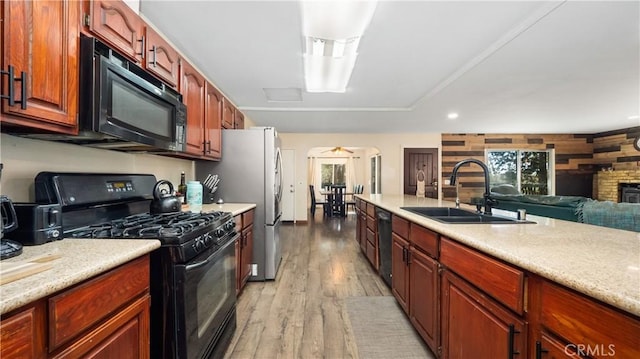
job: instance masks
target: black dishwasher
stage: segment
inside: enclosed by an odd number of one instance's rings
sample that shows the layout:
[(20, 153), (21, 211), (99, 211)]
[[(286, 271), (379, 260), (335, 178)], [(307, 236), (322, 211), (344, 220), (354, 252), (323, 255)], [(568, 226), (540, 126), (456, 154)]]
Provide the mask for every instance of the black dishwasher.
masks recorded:
[(378, 235), (378, 252), (380, 264), (379, 267), (379, 273), (386, 284), (391, 287), (392, 266), (391, 261), (392, 232), (391, 223), (391, 213), (380, 208), (376, 207), (376, 212)]

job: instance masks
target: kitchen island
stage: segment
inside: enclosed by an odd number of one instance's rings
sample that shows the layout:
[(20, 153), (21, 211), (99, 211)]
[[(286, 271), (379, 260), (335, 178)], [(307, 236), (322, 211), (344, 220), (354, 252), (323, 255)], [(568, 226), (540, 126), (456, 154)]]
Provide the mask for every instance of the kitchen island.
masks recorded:
[[(392, 291), (418, 331), (434, 352), (441, 351), (444, 358), (454, 356), (457, 349), (477, 349), (470, 339), (491, 331), (479, 329), (476, 324), (503, 323), (486, 339), (503, 343), (497, 336), (504, 334), (504, 342), (510, 343), (508, 356), (518, 350), (534, 357), (553, 347), (561, 352), (570, 344), (574, 354), (579, 345), (591, 346), (602, 345), (595, 357), (610, 349), (605, 345), (617, 345), (619, 358), (637, 354), (640, 346), (640, 233), (529, 215), (527, 219), (536, 223), (482, 224), (446, 224), (405, 210), (400, 207), (455, 207), (452, 202), (401, 195), (359, 195), (359, 224), (360, 232), (377, 242), (376, 207), (391, 212), (393, 220), (392, 246), (393, 278)], [(378, 258), (365, 252), (376, 270)], [(515, 216), (509, 212), (497, 211), (493, 214)], [(478, 313), (492, 313), (486, 317), (472, 317)], [(492, 355), (503, 356), (500, 347)], [(469, 348), (459, 343), (471, 343)]]

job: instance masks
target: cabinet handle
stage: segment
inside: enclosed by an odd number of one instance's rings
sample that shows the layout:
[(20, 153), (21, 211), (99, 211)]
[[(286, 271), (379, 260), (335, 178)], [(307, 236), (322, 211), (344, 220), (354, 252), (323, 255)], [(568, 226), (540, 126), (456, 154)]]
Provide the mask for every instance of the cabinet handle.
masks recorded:
[(406, 254), (407, 252), (406, 258), (407, 256), (406, 262), (406, 264), (408, 267), (411, 262), (411, 253), (409, 249), (406, 249)]
[(402, 261), (406, 263), (406, 248), (404, 247), (402, 247)]
[(149, 65), (151, 65), (155, 67), (157, 67), (157, 61), (156, 63), (157, 58), (156, 53), (157, 53), (155, 44), (153, 45), (151, 49), (149, 51), (153, 53), (152, 61), (150, 61)]
[(206, 152), (206, 153), (210, 154), (211, 152), (211, 141), (206, 141), (206, 146), (205, 144)]
[[(14, 67), (9, 64), (7, 71), (0, 71), (1, 75), (8, 75), (8, 95), (0, 95), (0, 98), (4, 98), (8, 99), (9, 106), (13, 106), (17, 103), (21, 104), (21, 110), (27, 110), (26, 91), (26, 73), (22, 70), (19, 78), (14, 77)], [(19, 101), (14, 99), (15, 91), (15, 87), (14, 82), (17, 81), (21, 83), (21, 98)]]
[(536, 351), (535, 355), (535, 359), (542, 359), (543, 352), (544, 353), (548, 353), (548, 350), (544, 349), (540, 341), (536, 341), (536, 347), (535, 351)]
[(141, 43), (141, 50), (138, 54), (137, 52), (136, 55), (140, 55), (143, 60), (145, 57), (145, 37), (143, 36), (140, 38), (142, 39), (136, 40)]
[(515, 352), (514, 344), (515, 338), (515, 334), (519, 334), (521, 332), (516, 330), (514, 324), (510, 324), (509, 326), (508, 347), (508, 359), (513, 359), (515, 355), (519, 355), (520, 353), (516, 351)]

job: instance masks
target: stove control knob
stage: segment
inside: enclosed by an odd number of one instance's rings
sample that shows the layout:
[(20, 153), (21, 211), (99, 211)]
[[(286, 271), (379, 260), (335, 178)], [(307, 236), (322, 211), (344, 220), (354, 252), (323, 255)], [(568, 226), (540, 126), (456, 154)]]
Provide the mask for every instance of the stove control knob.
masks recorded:
[(203, 242), (206, 247), (210, 246), (213, 240), (212, 238), (209, 234), (205, 234), (203, 238)]
[(204, 246), (204, 245), (201, 239), (197, 238), (199, 239), (196, 239), (193, 245), (194, 249), (198, 252), (202, 250)]
[(234, 229), (235, 227), (235, 226), (234, 222), (230, 221), (224, 224), (224, 228), (229, 231), (230, 230)]
[(220, 238), (225, 235), (223, 234), (225, 233), (223, 229), (217, 228), (219, 229), (216, 229), (214, 234), (215, 234), (216, 237)]

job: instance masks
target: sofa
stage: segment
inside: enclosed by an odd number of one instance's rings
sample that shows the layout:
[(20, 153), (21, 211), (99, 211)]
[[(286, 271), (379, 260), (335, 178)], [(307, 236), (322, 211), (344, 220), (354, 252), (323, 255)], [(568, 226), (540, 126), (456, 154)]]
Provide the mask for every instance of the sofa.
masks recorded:
[(491, 188), (491, 198), (495, 201), (494, 208), (512, 211), (524, 209), (530, 214), (576, 222), (640, 232), (640, 203), (616, 203), (608, 201), (598, 201), (586, 197), (576, 196), (525, 195), (521, 194), (516, 188), (510, 185), (500, 185)]

